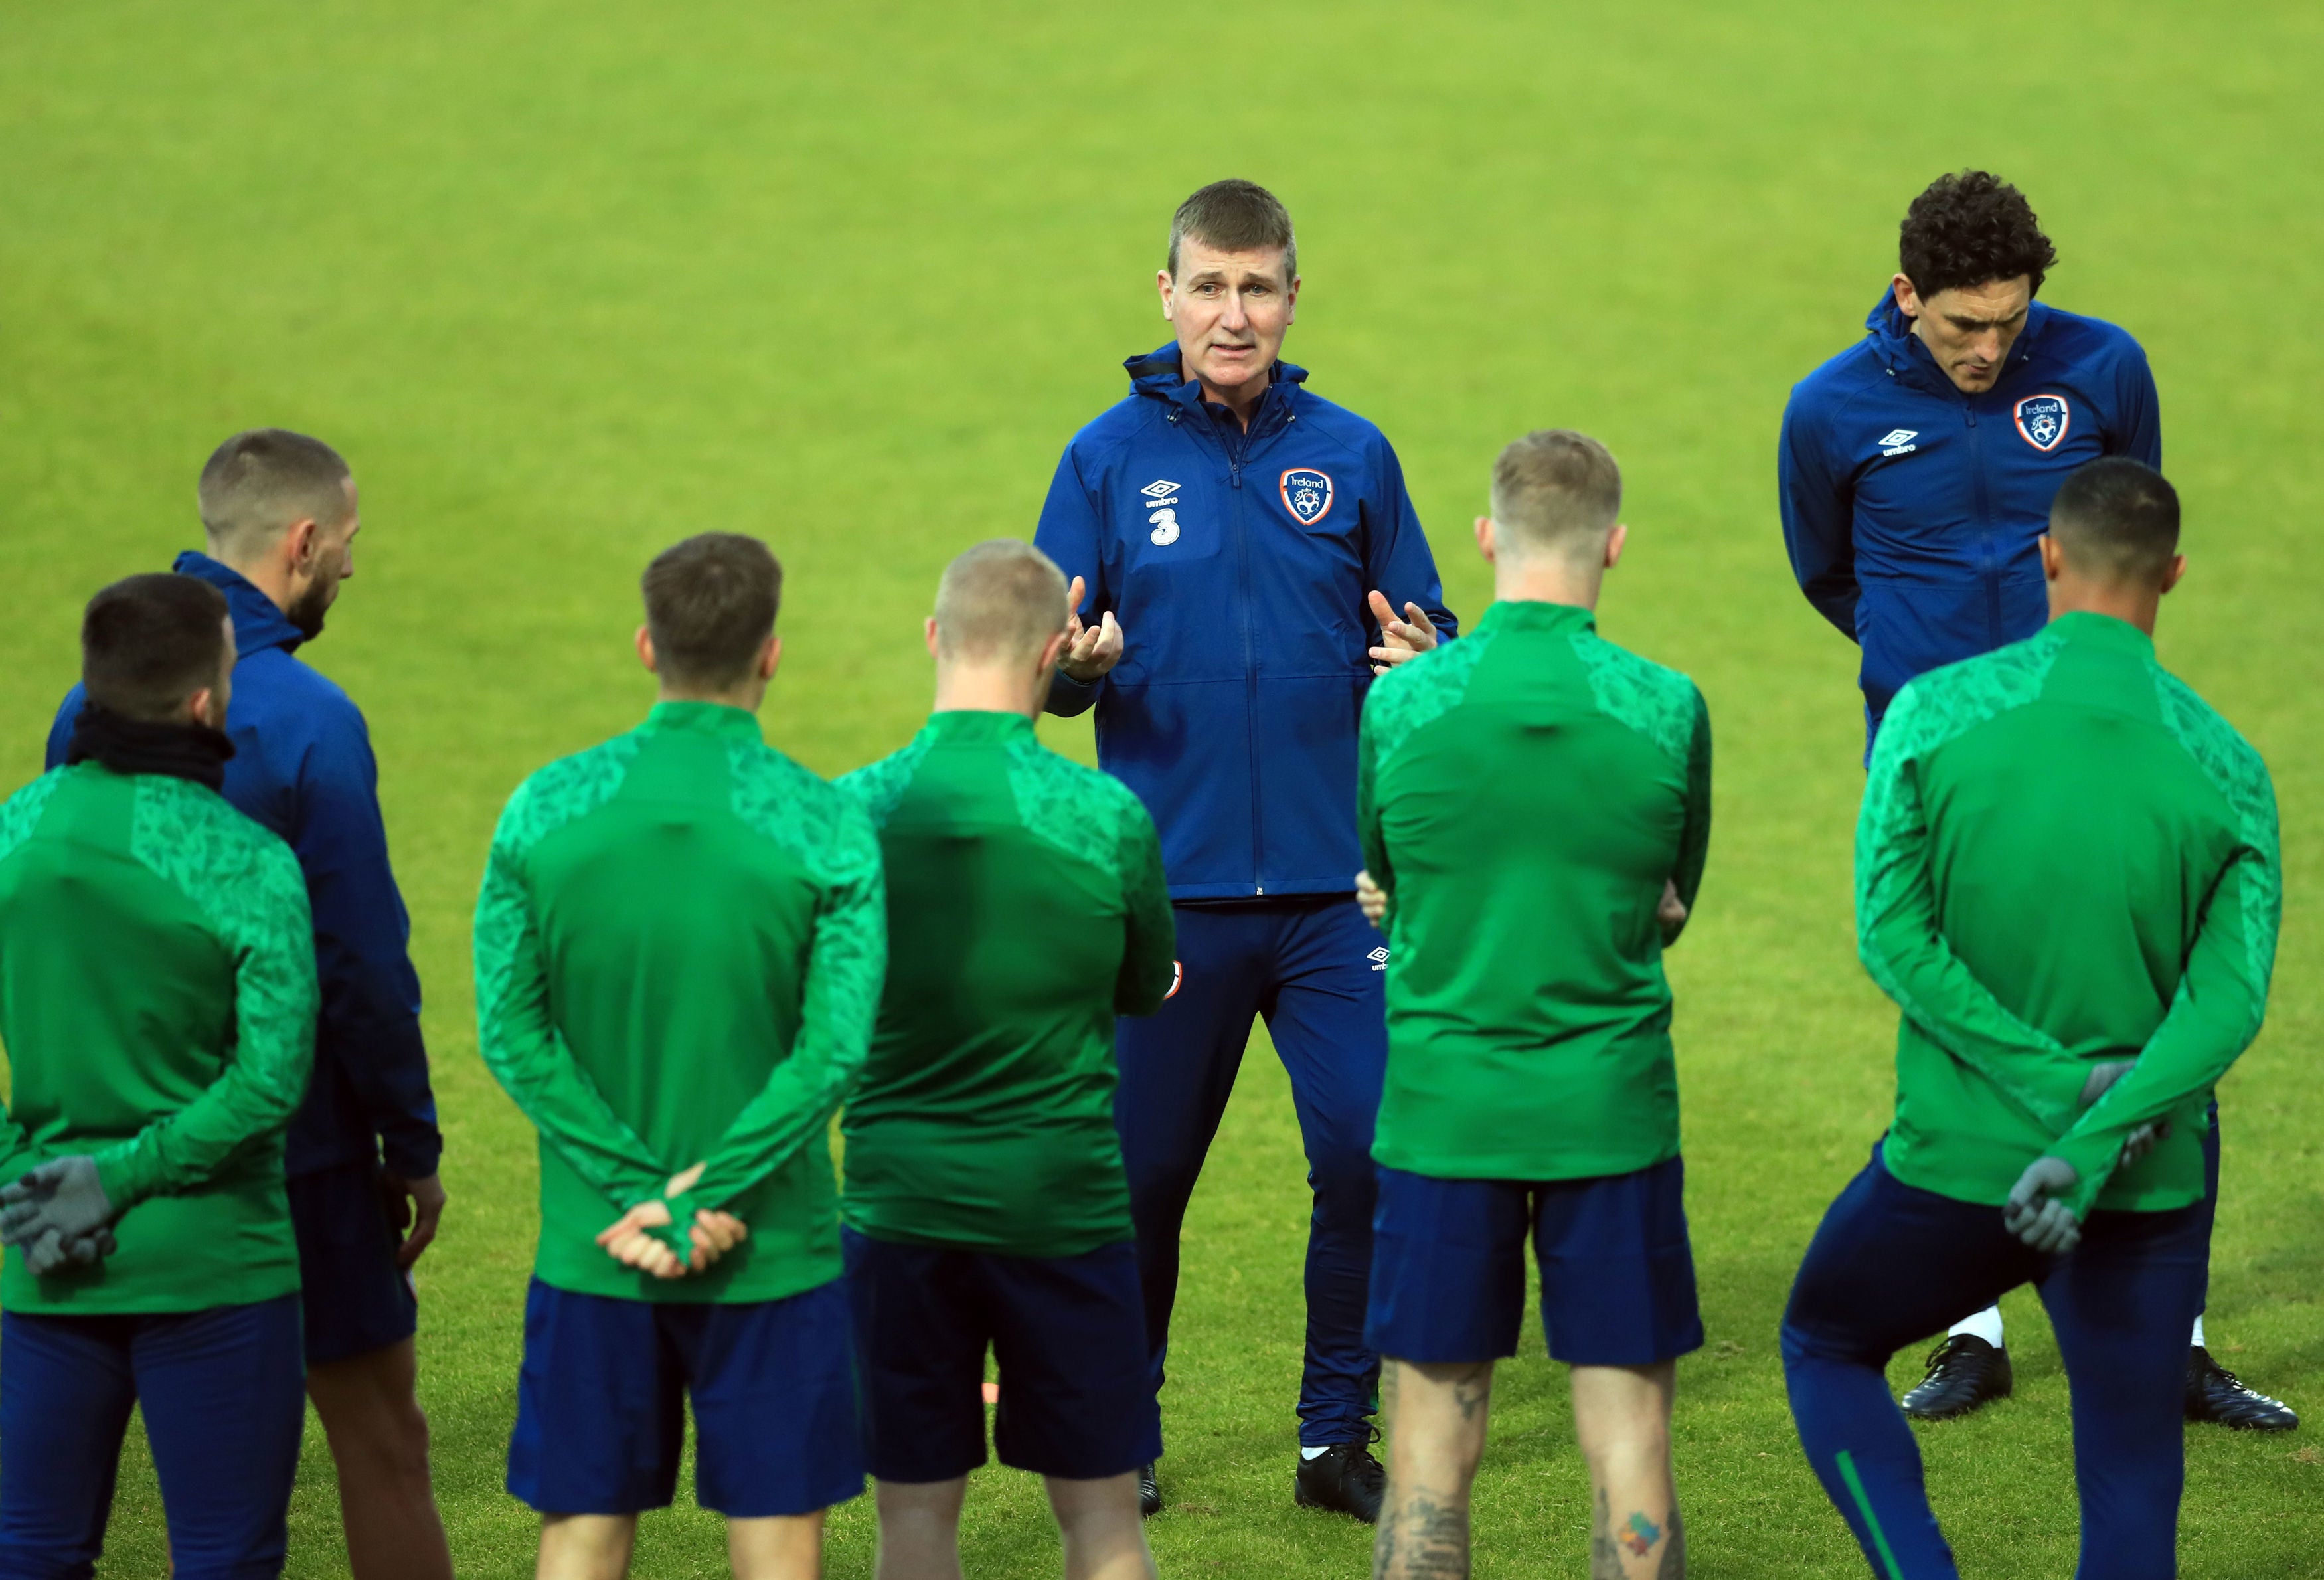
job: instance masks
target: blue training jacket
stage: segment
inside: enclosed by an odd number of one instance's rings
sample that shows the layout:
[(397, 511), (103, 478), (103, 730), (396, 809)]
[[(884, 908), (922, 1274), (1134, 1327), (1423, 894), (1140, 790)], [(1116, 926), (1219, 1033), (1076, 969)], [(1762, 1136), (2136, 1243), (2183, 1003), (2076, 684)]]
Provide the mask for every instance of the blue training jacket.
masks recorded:
[(2047, 622), (2047, 598), (2036, 546), (2056, 492), (2069, 472), (2100, 456), (2124, 455), (2160, 468), (2160, 432), (2155, 386), (2143, 349), (2124, 329), (2035, 302), (1992, 391), (1967, 396), (1938, 367), (1887, 292), (1867, 318), (1868, 336), (1799, 382), (1789, 398), (1779, 439), (1778, 477), (1783, 526), (1795, 576), (1809, 602), (1863, 649), (1859, 679), (1871, 732), (1903, 684), (1921, 673), (2035, 634)]
[(1349, 892), (1361, 861), (1355, 824), (1357, 734), (1378, 634), (1366, 596), (1379, 589), (1397, 610), (1416, 602), (1446, 639), (1458, 633), (1393, 449), (1375, 425), (1305, 390), (1305, 370), (1279, 362), (1248, 431), (1182, 374), (1176, 343), (1126, 363), (1133, 393), (1076, 434), (1064, 454), (1043, 509), (1035, 541), (1070, 576), (1085, 577), (1084, 621), (1111, 610), (1124, 631), (1125, 651), (1113, 671), (1087, 686), (1057, 677), (1047, 710), (1073, 716), (1095, 705), (1099, 761), (1139, 794), (1157, 824), (1172, 897), (1182, 901)]
[[(441, 1145), (419, 1017), (420, 989), (409, 956), (409, 919), (391, 868), (376, 790), (377, 770), (364, 717), (341, 688), (293, 656), (303, 637), (270, 598), (234, 570), (198, 552), (180, 555), (172, 569), (217, 587), (228, 599), (238, 651), (226, 727), (236, 752), (226, 765), (224, 793), (230, 803), (290, 844), (306, 877), (315, 927), (321, 1001), (313, 1078), (286, 1136), (286, 1174), (296, 1176), (383, 1154), (387, 1169), (409, 1178), (436, 1173)], [(77, 684), (65, 700), (48, 740), (47, 764), (61, 765), (84, 694)]]

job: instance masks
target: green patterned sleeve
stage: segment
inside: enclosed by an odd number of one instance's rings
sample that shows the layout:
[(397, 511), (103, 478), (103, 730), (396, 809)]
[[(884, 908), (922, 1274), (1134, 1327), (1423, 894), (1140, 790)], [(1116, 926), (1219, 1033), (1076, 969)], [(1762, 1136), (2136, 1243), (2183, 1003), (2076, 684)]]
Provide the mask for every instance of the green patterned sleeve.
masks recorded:
[(1954, 953), (1937, 926), (1926, 818), (1918, 787), (1919, 755), (1943, 740), (1940, 722), (1923, 716), (1924, 683), (1914, 683), (1900, 694), (1885, 718), (1871, 763), (1856, 837), (1857, 919), (1860, 958), (1875, 981), (1914, 1024), (1951, 1056), (1980, 1072), (2014, 1104), (2052, 1134), (2063, 1134), (2073, 1122), (2089, 1067), (2052, 1038), (2013, 1016)]
[[(61, 771), (54, 771), (30, 783), (0, 804), (0, 862), (11, 855), (30, 837), (59, 781)], [(0, 1101), (0, 1186), (14, 1182), (20, 1176), (47, 1160), (46, 1155), (32, 1143), (28, 1133), (14, 1121), (9, 1104)]]
[(486, 1066), (549, 1144), (604, 1197), (614, 1216), (644, 1201), (659, 1197), (673, 1172), (613, 1110), (567, 1047), (551, 1017), (546, 958), (529, 899), (522, 864), (528, 827), (534, 822), (530, 783), (512, 796), (495, 834), (475, 914), (473, 947), (480, 1050)]
[(1176, 975), (1175, 922), (1156, 826), (1135, 794), (1122, 793), (1119, 868), (1128, 909), (1127, 942), (1114, 1001), (1117, 1013), (1137, 1016), (1154, 1013), (1168, 995)]
[(814, 924), (800, 1030), (790, 1055), (775, 1066), (765, 1086), (742, 1110), (711, 1151), (700, 1178), (671, 1208), (679, 1224), (690, 1222), (695, 1207), (719, 1209), (788, 1161), (810, 1137), (823, 1129), (851, 1091), (867, 1056), (884, 984), (887, 946), (884, 882), (878, 837), (866, 813), (853, 798), (835, 793), (829, 836), (818, 854), (824, 889)]
[(1666, 947), (1677, 940), (1692, 912), (1707, 862), (1711, 824), (1712, 737), (1707, 706), (1699, 689), (1689, 684), (1692, 705), (1692, 721), (1685, 758), (1686, 787), (1685, 815), (1676, 867), (1671, 877), (1688, 915), (1677, 923), (1663, 928), (1663, 942)]
[(2239, 837), (2204, 905), (2187, 963), (2165, 1017), (2144, 1046), (2134, 1067), (2080, 1116), (2051, 1153), (2075, 1168), (2079, 1182), (2065, 1201), (2080, 1215), (2086, 1215), (2118, 1164), (2125, 1138), (2136, 1126), (2171, 1115), (2212, 1087), (2255, 1038), (2264, 1021), (2280, 925), (2282, 897), (2279, 830), (2273, 789), (2256, 754), (2236, 739), (2234, 750), (2196, 753), (2236, 810)]
[(235, 1022), (232, 1044), (220, 1076), (185, 1107), (147, 1126), (134, 1137), (94, 1153), (101, 1185), (115, 1207), (201, 1185), (249, 1142), (284, 1127), (303, 1098), (312, 1064), (318, 993), (311, 919), (304, 878), (289, 847), (205, 790), (171, 780), (140, 784), (132, 837), (133, 851), (143, 863), (188, 894), (225, 942), (235, 964)]

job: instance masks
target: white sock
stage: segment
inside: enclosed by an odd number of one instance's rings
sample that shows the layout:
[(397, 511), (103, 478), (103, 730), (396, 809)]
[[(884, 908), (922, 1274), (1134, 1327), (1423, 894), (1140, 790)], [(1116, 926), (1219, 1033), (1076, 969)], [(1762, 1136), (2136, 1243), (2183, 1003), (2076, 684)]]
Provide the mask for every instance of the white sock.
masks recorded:
[(1301, 1451), (1303, 1460), (1312, 1461), (1326, 1454), (1332, 1446), (1303, 1446)]
[(2203, 1317), (2200, 1313), (2194, 1319), (2190, 1342), (2190, 1347), (2205, 1347), (2205, 1343)]
[(1988, 1307), (1953, 1326), (1948, 1332), (1951, 1335), (1972, 1335), (1998, 1349), (2005, 1344), (2003, 1320), (1997, 1304)]

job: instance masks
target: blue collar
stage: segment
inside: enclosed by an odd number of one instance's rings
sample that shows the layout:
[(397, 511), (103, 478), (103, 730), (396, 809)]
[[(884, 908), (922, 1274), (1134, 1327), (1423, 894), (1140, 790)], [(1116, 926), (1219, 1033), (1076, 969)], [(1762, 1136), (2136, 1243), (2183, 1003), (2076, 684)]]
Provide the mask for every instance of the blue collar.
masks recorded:
[[(1912, 322), (1895, 304), (1893, 290), (1886, 290), (1867, 316), (1866, 326), (1886, 368), (1893, 374), (1904, 376), (1936, 391), (1967, 400), (1936, 364), (1912, 328)], [(2026, 325), (2013, 346), (2002, 373), (2003, 378), (2029, 360), (2053, 310), (2037, 300), (2029, 305)]]
[(234, 625), (238, 655), (243, 659), (263, 648), (277, 647), (287, 652), (294, 651), (305, 640), (303, 633), (288, 620), (273, 601), (239, 573), (203, 553), (190, 550), (180, 553), (172, 564), (173, 572), (209, 583), (226, 595)]
[[(1199, 412), (1203, 404), (1199, 382), (1184, 376), (1179, 348), (1174, 340), (1147, 355), (1128, 358), (1123, 365), (1130, 375), (1132, 393), (1169, 402), (1189, 412)], [(1268, 387), (1250, 424), (1252, 433), (1288, 412), (1308, 374), (1305, 368), (1279, 360), (1271, 368)]]

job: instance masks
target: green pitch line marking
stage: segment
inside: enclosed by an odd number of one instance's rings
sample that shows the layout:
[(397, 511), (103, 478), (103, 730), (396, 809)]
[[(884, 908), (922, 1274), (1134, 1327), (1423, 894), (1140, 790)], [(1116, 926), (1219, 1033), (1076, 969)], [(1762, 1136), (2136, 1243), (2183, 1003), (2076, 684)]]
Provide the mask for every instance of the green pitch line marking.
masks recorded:
[(1877, 1518), (1873, 1510), (1849, 1452), (1843, 1449), (1837, 1454), (1836, 1461), (1842, 1477), (1856, 1502), (1866, 1525), (1871, 1531), (1884, 1570), (1889, 1580), (1904, 1580)]

